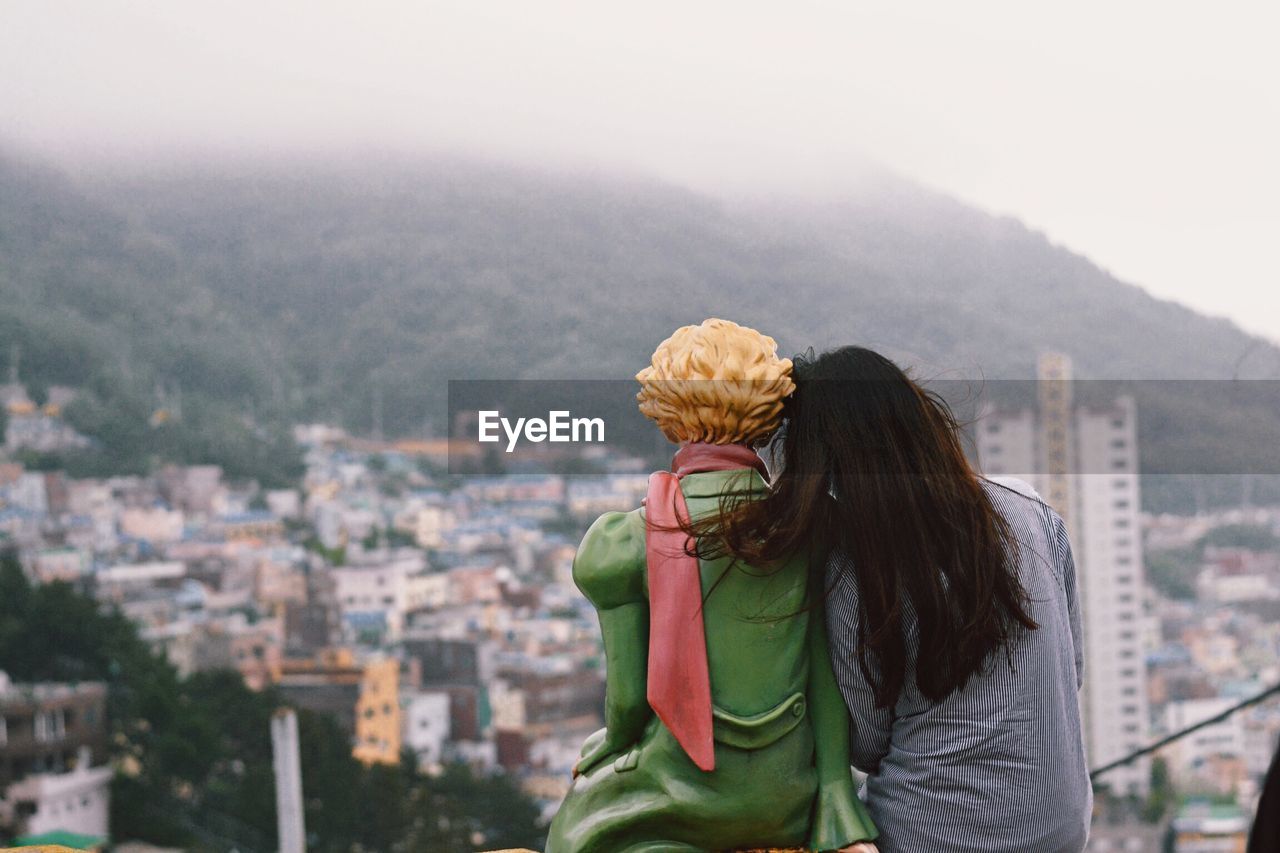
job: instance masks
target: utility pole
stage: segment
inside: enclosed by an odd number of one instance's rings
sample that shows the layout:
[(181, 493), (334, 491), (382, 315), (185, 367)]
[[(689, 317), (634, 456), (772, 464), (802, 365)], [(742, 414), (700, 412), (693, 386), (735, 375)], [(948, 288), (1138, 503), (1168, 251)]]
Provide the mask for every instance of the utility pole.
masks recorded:
[(280, 708), (274, 713), (270, 723), (275, 781), (279, 853), (305, 853), (305, 835), (302, 799), (297, 720), (295, 712), (287, 708)]

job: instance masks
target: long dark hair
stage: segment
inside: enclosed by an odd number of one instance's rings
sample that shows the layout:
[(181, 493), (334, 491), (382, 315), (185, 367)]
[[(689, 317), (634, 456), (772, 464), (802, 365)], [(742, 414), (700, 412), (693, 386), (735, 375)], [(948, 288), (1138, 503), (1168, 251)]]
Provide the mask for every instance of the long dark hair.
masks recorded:
[(1027, 613), (1027, 596), (1016, 574), (1017, 544), (1006, 520), (996, 511), (964, 454), (956, 419), (944, 400), (922, 388), (888, 358), (868, 349), (850, 346), (821, 355), (795, 358), (796, 390), (787, 403), (779, 439), (783, 466), (766, 497), (723, 507), (719, 516), (698, 525), (699, 552), (726, 554), (751, 565), (766, 566), (803, 550), (811, 554), (815, 572), (824, 584), (829, 560), (851, 575), (858, 592), (857, 652), (859, 668), (874, 687), (877, 707), (891, 706), (902, 691), (907, 674), (904, 615), (910, 606), (920, 639), (914, 679), (921, 694), (936, 703), (964, 686), (991, 656), (1037, 625)]

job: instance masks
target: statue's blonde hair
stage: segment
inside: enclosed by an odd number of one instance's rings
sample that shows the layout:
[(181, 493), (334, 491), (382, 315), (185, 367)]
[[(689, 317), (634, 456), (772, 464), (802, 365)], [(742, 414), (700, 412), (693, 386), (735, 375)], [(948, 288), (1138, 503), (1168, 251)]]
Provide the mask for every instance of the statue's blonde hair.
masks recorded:
[(784, 399), (794, 391), (791, 360), (778, 357), (775, 339), (727, 320), (711, 318), (696, 326), (683, 326), (657, 347), (648, 366), (635, 376), (642, 386), (637, 396), (640, 411), (655, 422), (673, 443), (755, 444), (768, 438), (779, 426)]

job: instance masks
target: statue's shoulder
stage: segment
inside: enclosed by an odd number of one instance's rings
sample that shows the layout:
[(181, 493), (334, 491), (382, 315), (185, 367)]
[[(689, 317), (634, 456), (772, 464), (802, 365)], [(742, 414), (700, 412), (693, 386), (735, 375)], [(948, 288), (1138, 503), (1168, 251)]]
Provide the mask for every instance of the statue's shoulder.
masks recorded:
[(574, 559), (573, 578), (578, 587), (598, 610), (645, 599), (644, 581), (646, 565), (645, 522), (640, 509), (629, 512), (610, 512), (598, 517), (585, 534)]

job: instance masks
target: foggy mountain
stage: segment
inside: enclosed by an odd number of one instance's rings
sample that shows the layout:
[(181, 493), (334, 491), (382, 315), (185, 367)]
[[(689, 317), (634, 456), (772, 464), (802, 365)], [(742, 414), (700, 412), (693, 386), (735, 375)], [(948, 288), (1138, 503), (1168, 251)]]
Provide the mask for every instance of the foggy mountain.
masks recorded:
[(444, 380), (466, 378), (628, 378), (643, 364), (655, 344), (680, 325), (719, 315), (761, 328), (778, 339), (783, 352), (848, 343), (868, 344), (917, 367), (920, 377), (1031, 377), (1038, 351), (1066, 350), (1083, 378), (1222, 378), (1278, 375), (1280, 351), (1232, 325), (1149, 295), (1011, 219), (993, 217), (899, 178), (884, 175), (839, 200), (720, 200), (642, 179), (589, 177), (454, 160), (232, 163), (71, 176), (21, 156), (0, 154), (0, 341), (21, 345), (23, 377), (38, 388), (57, 383), (93, 389), (78, 417), (108, 419), (121, 406), (132, 418), (180, 398), (187, 424), (195, 413), (230, 432), (220, 438), (188, 435), (177, 455), (215, 455), (242, 430), (296, 418), (332, 419), (368, 431), (377, 389), (388, 434), (418, 432), (444, 391)]

